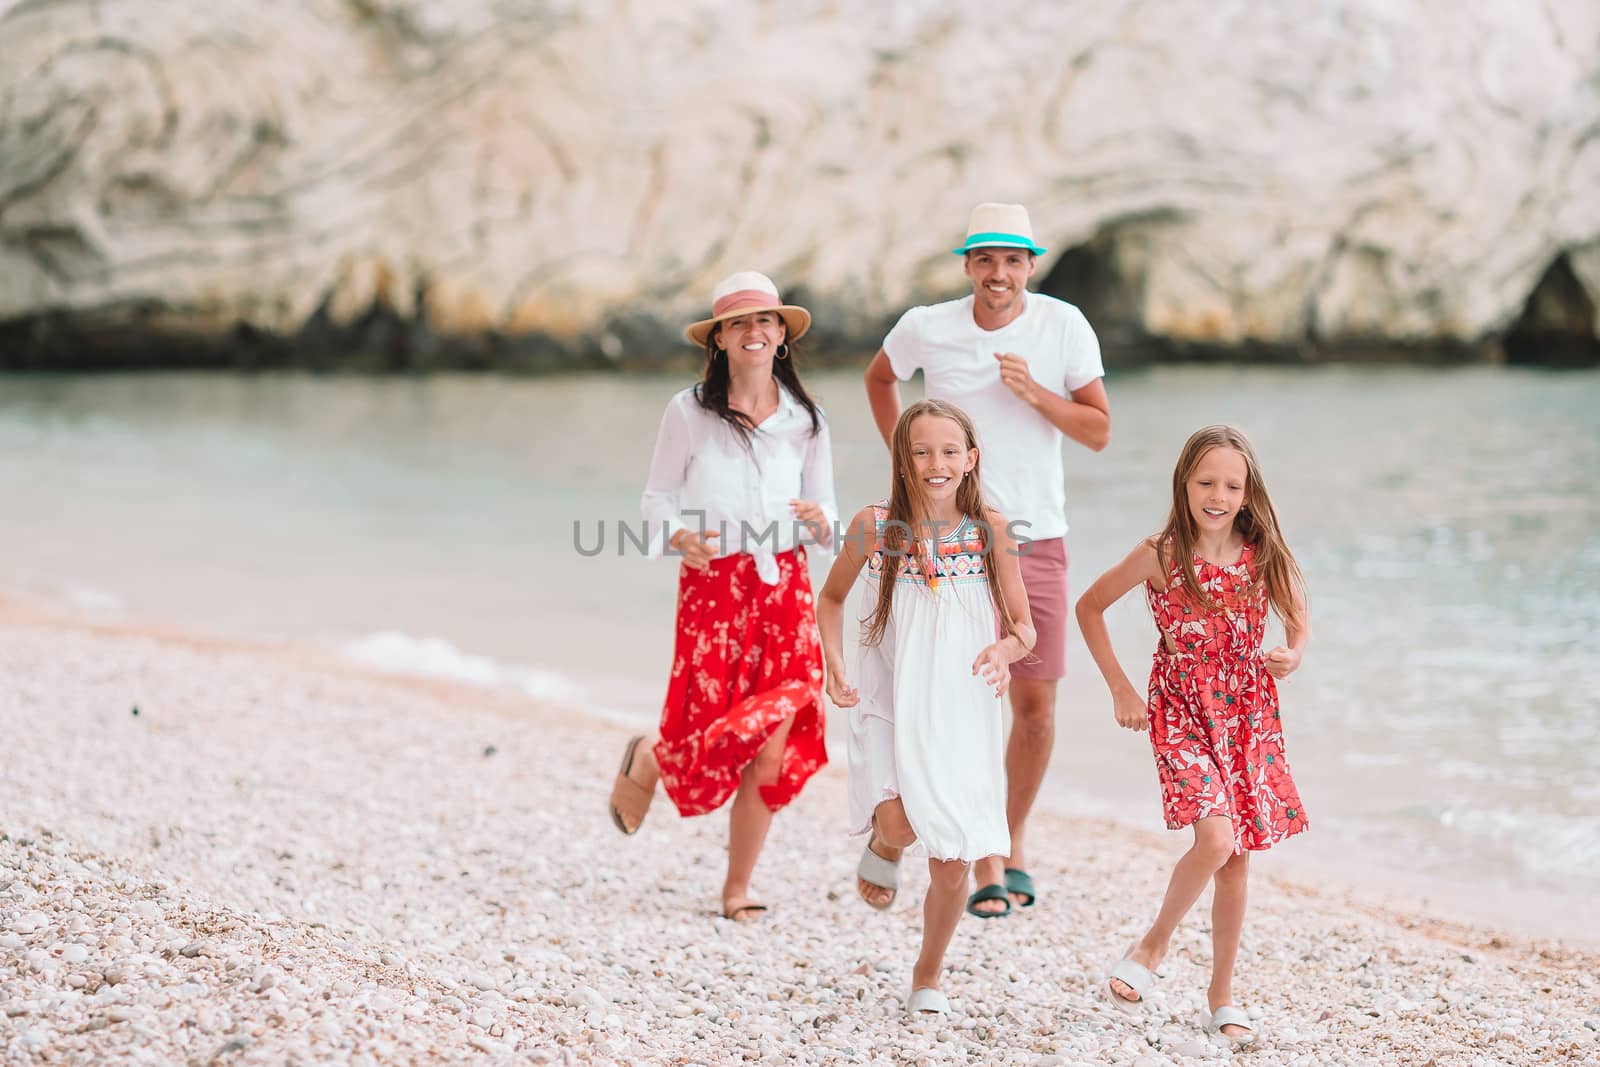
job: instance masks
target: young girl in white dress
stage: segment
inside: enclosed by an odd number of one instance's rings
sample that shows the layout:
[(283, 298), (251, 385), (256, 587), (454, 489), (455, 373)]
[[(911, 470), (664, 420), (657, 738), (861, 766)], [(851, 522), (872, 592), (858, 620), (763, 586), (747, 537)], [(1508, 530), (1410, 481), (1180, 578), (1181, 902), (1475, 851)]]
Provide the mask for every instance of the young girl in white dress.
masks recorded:
[[(908, 406), (897, 422), (891, 444), (893, 480), (890, 498), (856, 514), (816, 604), (830, 700), (849, 712), (848, 749), (852, 832), (871, 835), (858, 868), (858, 891), (873, 908), (886, 909), (895, 897), (900, 852), (916, 843), (929, 855), (930, 883), (924, 903), (923, 943), (912, 973), (909, 1011), (947, 1013), (950, 1005), (939, 987), (944, 955), (963, 910), (969, 867), (976, 860), (1009, 853), (1000, 697), (1010, 684), (1010, 664), (1026, 656), (1035, 641), (1015, 545), (1004, 516), (983, 505), (976, 434), (968, 415), (947, 401), (927, 400)], [(842, 644), (844, 602), (864, 564), (867, 568), (869, 616), (864, 621), (858, 687), (849, 684)]]

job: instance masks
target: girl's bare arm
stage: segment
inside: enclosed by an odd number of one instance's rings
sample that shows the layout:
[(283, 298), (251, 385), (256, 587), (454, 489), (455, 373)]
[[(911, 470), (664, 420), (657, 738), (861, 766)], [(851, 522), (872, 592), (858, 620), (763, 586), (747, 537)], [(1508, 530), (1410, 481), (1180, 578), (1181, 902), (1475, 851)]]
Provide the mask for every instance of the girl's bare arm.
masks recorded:
[(1116, 658), (1103, 617), (1105, 610), (1131, 590), (1146, 581), (1164, 583), (1164, 576), (1154, 544), (1148, 540), (1141, 543), (1120, 562), (1099, 577), (1080, 597), (1075, 612), (1085, 643), (1113, 695), (1118, 722), (1131, 728), (1144, 728), (1136, 721), (1131, 701), (1144, 708), (1143, 700)]
[(816, 597), (816, 612), (827, 676), (828, 695), (838, 706), (845, 707), (855, 702), (841, 703), (841, 698), (848, 697), (852, 692), (846, 679), (843, 645), (843, 618), (845, 602), (873, 545), (876, 533), (875, 518), (871, 508), (864, 508), (853, 517), (824, 583)]
[(1284, 620), (1285, 634), (1287, 645), (1274, 648), (1265, 654), (1265, 665), (1267, 670), (1274, 678), (1283, 679), (1300, 667), (1305, 647), (1309, 641), (1310, 629), (1309, 613), (1303, 590), (1297, 586), (1292, 589), (1292, 616)]
[(992, 509), (986, 520), (990, 525), (995, 541), (995, 558), (999, 583), (1009, 613), (1010, 643), (1006, 650), (1011, 663), (1026, 656), (1035, 645), (1037, 636), (1033, 625), (1026, 591), (1021, 575), (1017, 543), (1008, 531), (1005, 517)]

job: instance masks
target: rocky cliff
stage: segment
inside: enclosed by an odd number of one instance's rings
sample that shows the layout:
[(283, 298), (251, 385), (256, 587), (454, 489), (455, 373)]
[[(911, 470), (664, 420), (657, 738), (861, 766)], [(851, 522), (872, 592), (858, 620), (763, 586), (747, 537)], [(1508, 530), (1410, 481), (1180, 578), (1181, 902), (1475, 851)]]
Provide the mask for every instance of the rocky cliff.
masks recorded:
[(236, 361), (358, 349), (391, 366), (644, 362), (675, 350), (678, 326), (703, 312), (714, 280), (735, 268), (761, 268), (818, 312), (821, 345), (871, 348), (903, 306), (962, 291), (953, 247), (975, 200), (1026, 201), (1046, 245), (1038, 285), (1084, 305), (1111, 340), (1207, 351), (1298, 353), (1445, 348), (1482, 352), (1568, 344), (1579, 359), (1600, 351), (1600, 6), (1590, 0), (1259, 3), (1250, 0), (917, 2), (549, 0), (24, 0), (0, 1), (0, 365)]

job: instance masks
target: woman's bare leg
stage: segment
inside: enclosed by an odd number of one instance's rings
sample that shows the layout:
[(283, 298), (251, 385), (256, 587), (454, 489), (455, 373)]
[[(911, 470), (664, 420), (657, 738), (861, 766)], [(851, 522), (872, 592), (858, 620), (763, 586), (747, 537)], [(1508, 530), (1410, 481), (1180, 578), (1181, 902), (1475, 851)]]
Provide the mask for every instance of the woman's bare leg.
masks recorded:
[(739, 918), (740, 906), (754, 903), (749, 895), (750, 882), (774, 815), (760, 795), (760, 787), (777, 783), (782, 766), (782, 759), (788, 733), (793, 722), (791, 715), (774, 731), (752, 762), (745, 767), (730, 811), (728, 869), (722, 892), (724, 913), (733, 918)]

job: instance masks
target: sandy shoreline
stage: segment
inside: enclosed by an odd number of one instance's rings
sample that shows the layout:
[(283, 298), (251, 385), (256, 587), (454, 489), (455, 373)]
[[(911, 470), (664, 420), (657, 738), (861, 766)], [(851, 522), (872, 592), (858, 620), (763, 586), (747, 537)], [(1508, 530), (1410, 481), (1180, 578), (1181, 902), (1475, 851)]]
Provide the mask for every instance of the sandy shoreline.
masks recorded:
[(907, 1024), (898, 1008), (915, 948), (924, 872), (915, 870), (890, 914), (871, 913), (851, 892), (855, 845), (843, 836), (843, 768), (826, 770), (776, 825), (755, 886), (775, 910), (767, 924), (737, 926), (714, 916), (725, 818), (681, 820), (660, 799), (637, 840), (611, 830), (602, 802), (625, 732), (577, 714), (466, 687), (380, 677), (306, 650), (72, 623), (0, 601), (0, 737), (7, 739), (0, 807), (0, 1054), (5, 1063), (891, 1063), (1430, 1063), (1600, 1063), (1600, 955), (1401, 912), (1272, 878), (1270, 858), (1258, 865), (1236, 990), (1261, 1021), (1255, 1051), (1234, 1053), (1202, 1034), (1207, 916), (1198, 910), (1183, 927), (1148, 1011), (1131, 1019), (1104, 1003), (1097, 978), (1155, 907), (1177, 839), (1099, 821), (1043, 816), (1034, 834), (1043, 904), (1006, 922), (963, 922), (951, 950), (949, 1022)]

